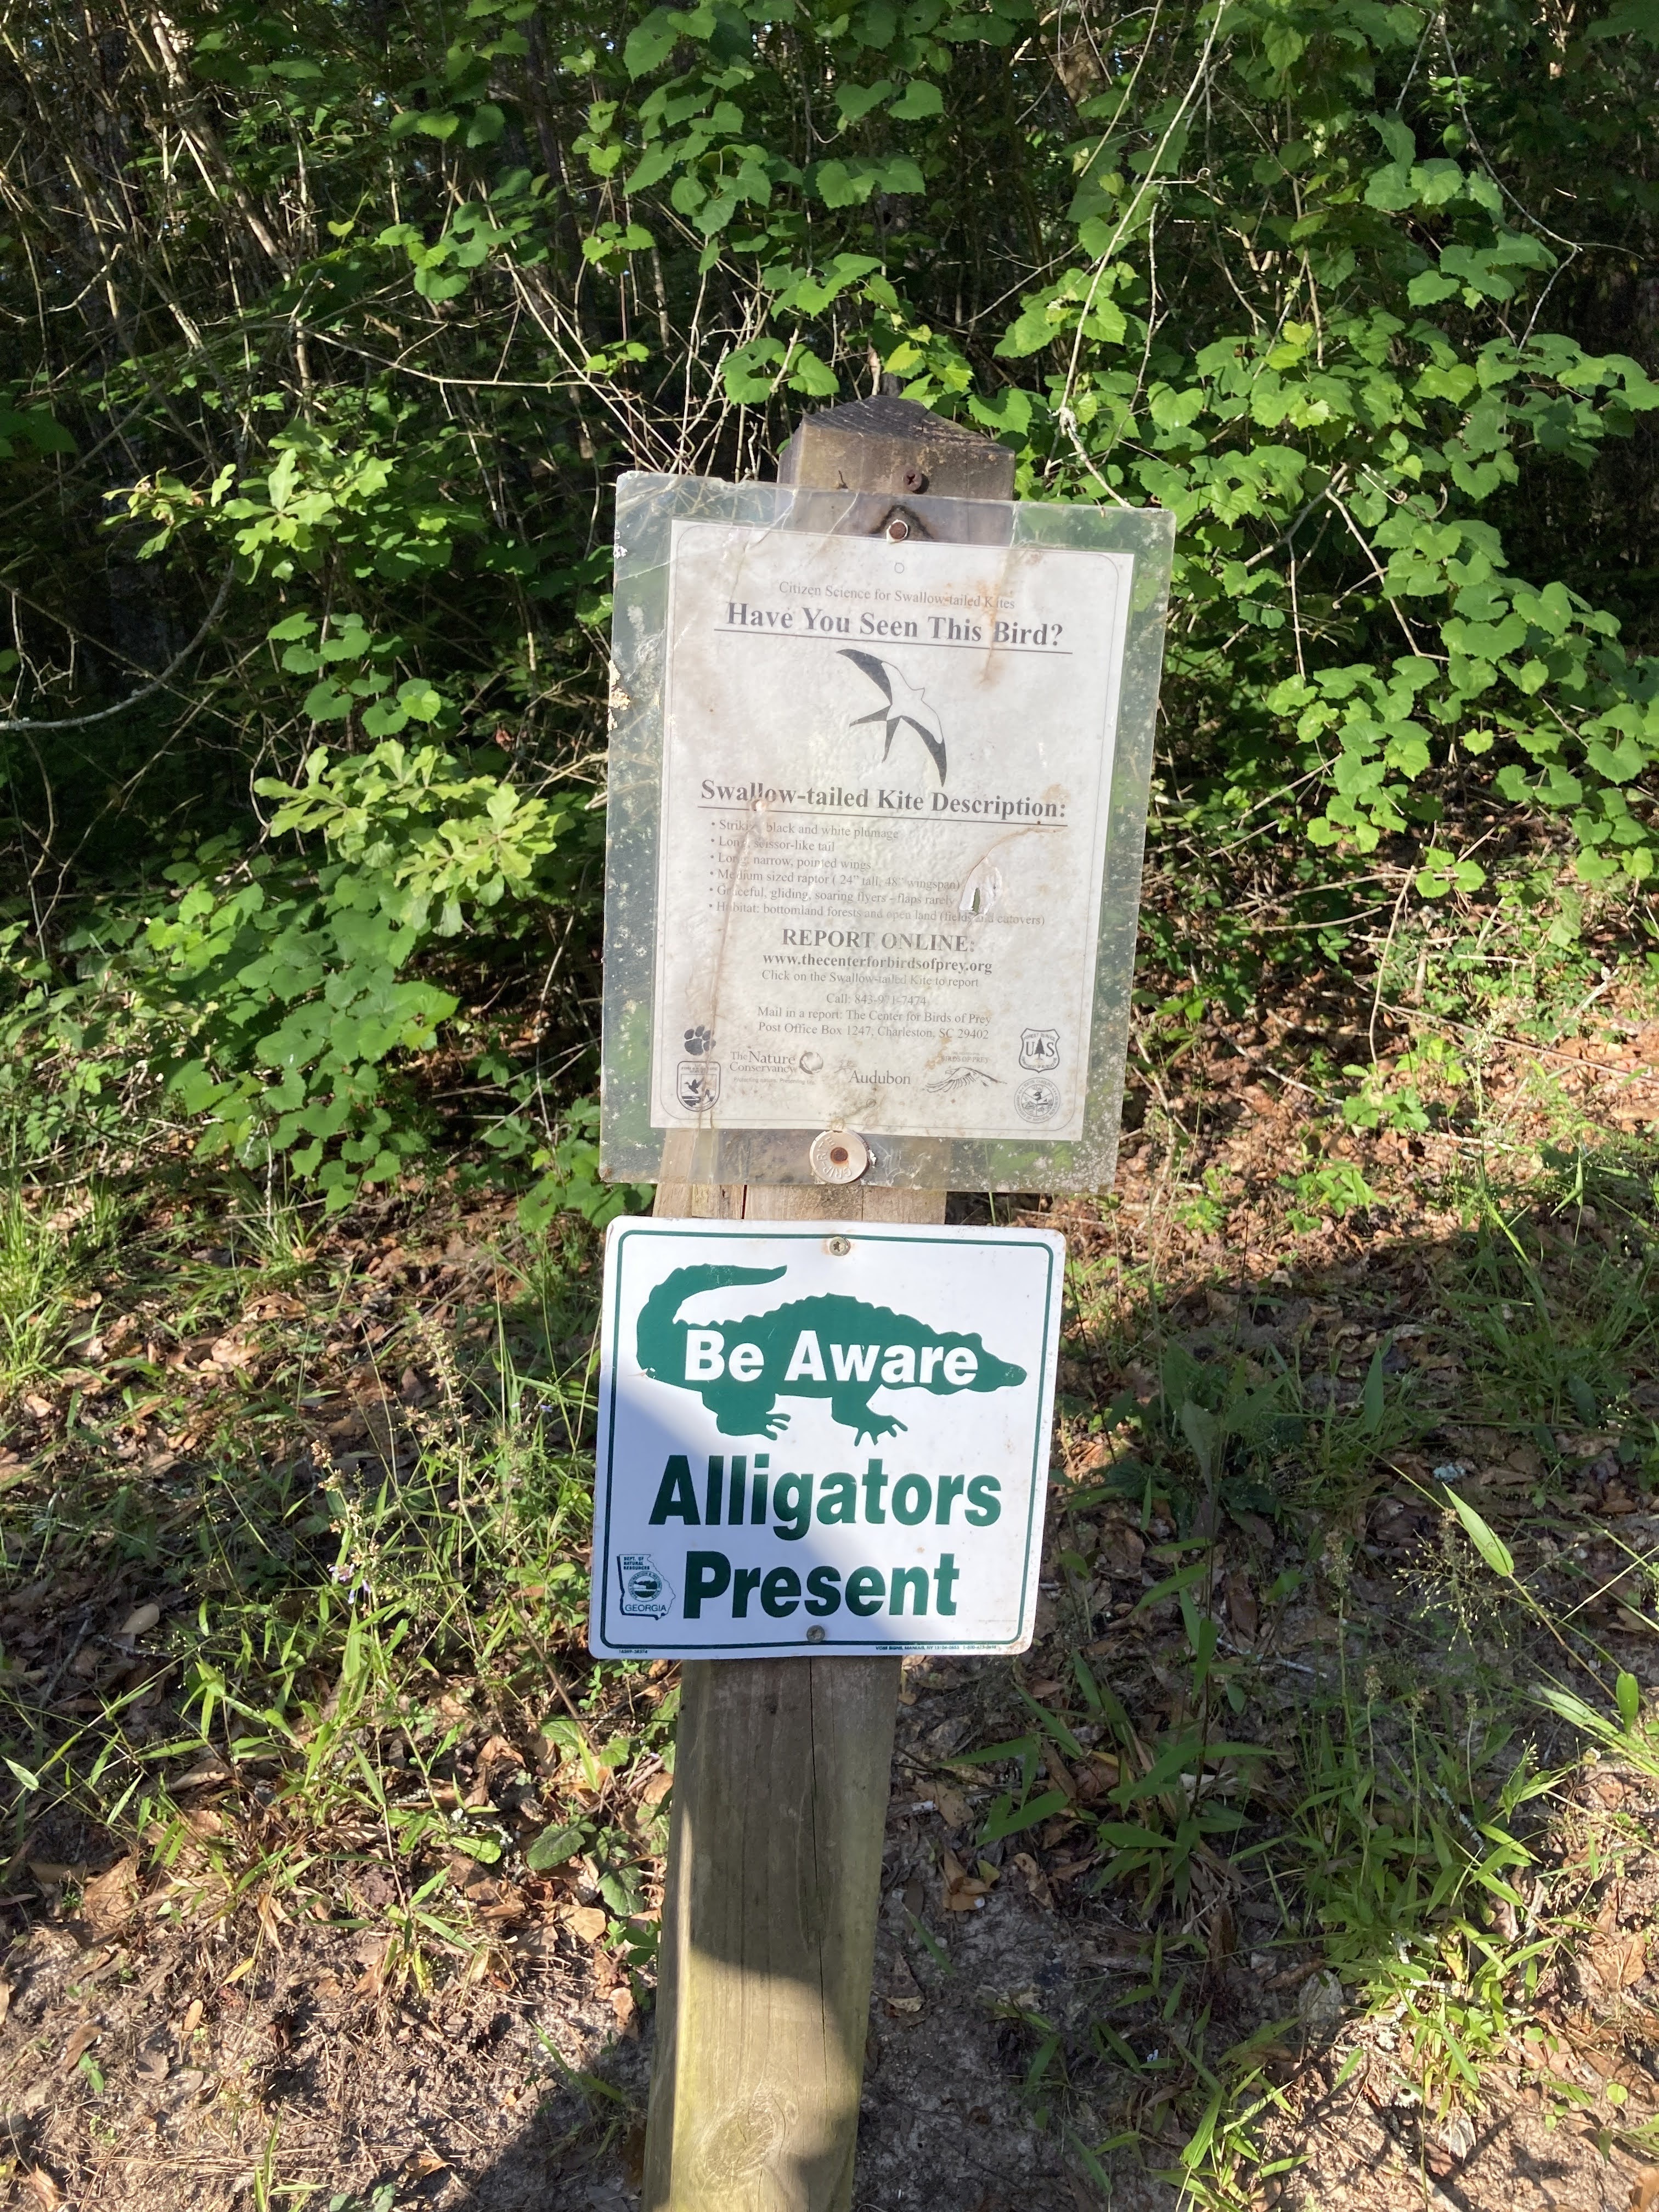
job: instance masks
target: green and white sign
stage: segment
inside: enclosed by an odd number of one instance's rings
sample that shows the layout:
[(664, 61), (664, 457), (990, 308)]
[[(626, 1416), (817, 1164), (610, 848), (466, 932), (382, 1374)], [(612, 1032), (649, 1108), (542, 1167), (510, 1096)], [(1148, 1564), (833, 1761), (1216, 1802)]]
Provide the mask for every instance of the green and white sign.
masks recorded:
[(606, 1244), (590, 1648), (596, 1656), (757, 1656), (791, 1653), (1017, 1652), (1030, 1644), (1035, 1613), (1064, 1269), (1064, 1239), (1054, 1232), (848, 1224), (614, 1221)]

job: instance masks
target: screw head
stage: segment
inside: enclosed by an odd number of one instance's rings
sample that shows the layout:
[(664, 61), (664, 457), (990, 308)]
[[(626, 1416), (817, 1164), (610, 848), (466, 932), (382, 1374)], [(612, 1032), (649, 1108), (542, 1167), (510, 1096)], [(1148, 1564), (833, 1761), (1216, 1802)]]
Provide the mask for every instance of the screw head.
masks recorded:
[(812, 1140), (809, 1152), (809, 1163), (816, 1180), (832, 1185), (854, 1182), (868, 1169), (871, 1156), (866, 1142), (854, 1131), (831, 1128), (823, 1132)]
[(911, 465), (904, 468), (901, 475), (901, 484), (904, 490), (914, 493), (920, 493), (925, 490), (928, 481), (927, 472), (918, 466)]
[(887, 526), (885, 534), (891, 542), (902, 542), (909, 538), (909, 524), (901, 516), (890, 521)]
[(824, 1240), (824, 1249), (830, 1256), (845, 1256), (852, 1251), (851, 1240), (843, 1236), (835, 1236)]
[(823, 1644), (827, 1639), (827, 1632), (822, 1626), (816, 1626), (808, 1628), (805, 1640), (810, 1644)]

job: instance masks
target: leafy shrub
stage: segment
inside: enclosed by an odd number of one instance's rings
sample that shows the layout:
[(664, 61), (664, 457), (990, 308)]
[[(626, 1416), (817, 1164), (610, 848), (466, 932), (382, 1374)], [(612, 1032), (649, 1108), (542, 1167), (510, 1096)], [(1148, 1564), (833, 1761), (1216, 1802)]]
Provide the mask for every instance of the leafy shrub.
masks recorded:
[[(320, 5), (184, 4), (163, 33), (89, 43), (31, 0), (2, 68), (21, 131), (0, 276), (24, 302), (0, 356), (0, 556), (19, 586), (0, 763), (31, 893), (26, 987), (70, 1023), (65, 950), (107, 952), (207, 1145), (280, 1152), (338, 1196), (431, 1140), (412, 1059), (462, 1065), (507, 1162), (588, 1141), (558, 1116), (592, 1084), (593, 925), (610, 485), (623, 465), (741, 475), (763, 467), (803, 408), (884, 385), (1012, 446), (1024, 498), (1164, 503), (1181, 525), (1169, 640), (1162, 833), (1221, 864), (1240, 837), (1271, 838), (1328, 897), (1310, 957), (1339, 960), (1366, 874), (1384, 864), (1453, 911), (1489, 900), (1494, 854), (1568, 860), (1583, 890), (1632, 897), (1653, 876), (1659, 701), (1651, 599), (1655, 385), (1638, 270), (1653, 259), (1654, 31), (1632, 4), (1584, 22), (1509, 0), (1460, 16), (1372, 0), (1207, 0), (1124, 19), (1004, 0), (595, 9), (479, 0), (459, 19), (417, 0), (374, 31)], [(94, 250), (72, 181), (113, 166), (126, 195)]]

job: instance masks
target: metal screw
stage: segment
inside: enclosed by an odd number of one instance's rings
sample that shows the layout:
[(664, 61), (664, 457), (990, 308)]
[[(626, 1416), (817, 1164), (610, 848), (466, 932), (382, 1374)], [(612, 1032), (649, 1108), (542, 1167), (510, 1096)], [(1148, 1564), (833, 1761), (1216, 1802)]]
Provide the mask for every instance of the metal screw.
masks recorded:
[(910, 533), (908, 523), (903, 518), (895, 518), (887, 526), (885, 534), (890, 540), (898, 542), (907, 540)]
[(806, 1641), (811, 1644), (823, 1644), (827, 1639), (827, 1632), (822, 1626), (814, 1626), (806, 1631)]
[(851, 1241), (845, 1237), (836, 1236), (825, 1240), (824, 1249), (830, 1256), (846, 1256), (852, 1249)]
[(903, 469), (901, 477), (902, 486), (907, 492), (920, 493), (925, 490), (928, 481), (927, 473), (918, 466), (911, 465)]

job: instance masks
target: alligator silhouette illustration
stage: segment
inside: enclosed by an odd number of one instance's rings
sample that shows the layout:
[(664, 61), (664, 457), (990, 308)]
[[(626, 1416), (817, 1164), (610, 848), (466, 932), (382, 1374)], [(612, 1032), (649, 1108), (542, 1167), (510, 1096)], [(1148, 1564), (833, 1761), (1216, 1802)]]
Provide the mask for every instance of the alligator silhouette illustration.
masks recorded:
[(1023, 1383), (1026, 1370), (986, 1351), (980, 1335), (936, 1330), (912, 1316), (848, 1296), (823, 1294), (799, 1298), (744, 1319), (696, 1324), (678, 1319), (679, 1307), (700, 1291), (777, 1281), (787, 1270), (695, 1264), (675, 1270), (651, 1293), (639, 1316), (635, 1350), (641, 1370), (657, 1381), (696, 1391), (723, 1435), (779, 1437), (791, 1417), (776, 1407), (780, 1396), (828, 1399), (832, 1419), (871, 1442), (903, 1430), (907, 1424), (872, 1409), (871, 1399), (880, 1389), (923, 1389), (936, 1395), (990, 1392)]

